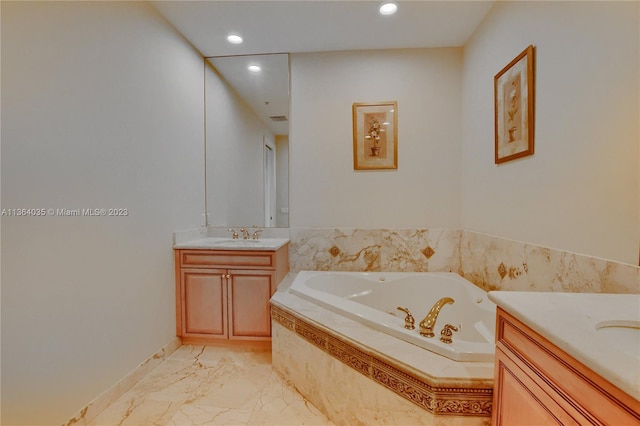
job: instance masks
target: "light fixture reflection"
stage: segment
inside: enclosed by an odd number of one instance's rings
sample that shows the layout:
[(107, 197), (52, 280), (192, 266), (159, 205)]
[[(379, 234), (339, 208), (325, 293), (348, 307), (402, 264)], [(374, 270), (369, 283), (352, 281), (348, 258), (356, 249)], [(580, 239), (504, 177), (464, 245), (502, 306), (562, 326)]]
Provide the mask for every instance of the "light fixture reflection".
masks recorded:
[(261, 67), (257, 65), (249, 65), (248, 68), (249, 71), (256, 73), (261, 71)]

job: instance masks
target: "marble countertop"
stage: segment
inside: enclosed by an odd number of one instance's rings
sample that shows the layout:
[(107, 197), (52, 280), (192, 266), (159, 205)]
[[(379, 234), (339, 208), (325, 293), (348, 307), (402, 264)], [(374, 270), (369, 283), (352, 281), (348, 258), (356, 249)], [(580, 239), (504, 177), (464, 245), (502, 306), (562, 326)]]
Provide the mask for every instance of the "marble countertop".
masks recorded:
[(212, 237), (208, 237), (176, 243), (173, 247), (175, 249), (209, 249), (232, 250), (272, 251), (280, 248), (290, 241), (286, 238), (274, 238), (246, 239), (216, 238)]
[(488, 293), (489, 299), (573, 357), (634, 398), (640, 401), (640, 294), (612, 294), (494, 291)]

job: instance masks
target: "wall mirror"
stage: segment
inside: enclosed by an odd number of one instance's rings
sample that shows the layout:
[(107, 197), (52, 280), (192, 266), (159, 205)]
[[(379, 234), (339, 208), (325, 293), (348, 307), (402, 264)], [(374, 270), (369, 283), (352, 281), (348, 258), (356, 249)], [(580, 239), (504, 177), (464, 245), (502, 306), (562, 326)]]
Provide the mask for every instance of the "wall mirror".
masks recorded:
[(289, 72), (289, 54), (267, 54), (260, 55), (213, 57), (205, 58), (205, 81), (204, 94), (205, 116), (205, 197), (208, 226), (259, 227), (289, 227), (288, 196)]

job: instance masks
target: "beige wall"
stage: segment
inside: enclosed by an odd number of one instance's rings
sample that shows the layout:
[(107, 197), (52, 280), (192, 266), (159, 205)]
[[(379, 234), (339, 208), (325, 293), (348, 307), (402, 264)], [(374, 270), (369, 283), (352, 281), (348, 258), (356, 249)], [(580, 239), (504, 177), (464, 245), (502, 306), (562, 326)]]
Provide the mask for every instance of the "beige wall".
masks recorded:
[[(463, 78), (462, 193), (462, 223), (464, 228), (516, 240), (634, 264), (638, 261), (639, 210), (638, 157), (640, 110), (638, 12), (639, 2), (498, 2), (465, 46)], [(535, 156), (498, 165), (493, 164), (494, 146), (493, 76), (530, 44), (536, 45), (536, 91)]]
[[(459, 228), (461, 109), (461, 90), (462, 50), (458, 48), (442, 49), (416, 49), (300, 54), (291, 55), (290, 206), (290, 227), (358, 227), (362, 228), (439, 227)], [(398, 170), (353, 171), (352, 102), (398, 101)]]
[(202, 58), (148, 4), (127, 2), (2, 2), (2, 208), (128, 208), (127, 217), (2, 217), (2, 424), (60, 424), (175, 337), (172, 232), (199, 224), (203, 206)]

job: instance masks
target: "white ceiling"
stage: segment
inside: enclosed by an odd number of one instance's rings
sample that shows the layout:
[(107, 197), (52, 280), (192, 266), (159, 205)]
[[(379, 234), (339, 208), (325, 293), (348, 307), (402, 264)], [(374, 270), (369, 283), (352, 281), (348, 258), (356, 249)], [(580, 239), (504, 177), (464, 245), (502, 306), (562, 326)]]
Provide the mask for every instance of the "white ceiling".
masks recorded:
[[(246, 1), (242, 0), (228, 1), (211, 0), (207, 1), (158, 1), (150, 2), (204, 57), (274, 53), (292, 53), (325, 51), (431, 47), (456, 47), (463, 46), (487, 14), (495, 1), (458, 1), (454, 0), (436, 1), (417, 0), (413, 1), (398, 1), (398, 10), (396, 14), (384, 17), (377, 12), (381, 1), (358, 0), (354, 1), (332, 0), (318, 1), (308, 0), (286, 1)], [(269, 92), (268, 88), (279, 86), (263, 78), (262, 98), (258, 97), (248, 103), (253, 103), (254, 110), (268, 100), (273, 105), (288, 101), (289, 93)], [(232, 45), (225, 40), (228, 33), (239, 33), (245, 40), (241, 45)], [(272, 107), (270, 112), (264, 111), (263, 120), (270, 128), (274, 123), (264, 114), (288, 116), (288, 111), (274, 112)], [(281, 122), (275, 132), (283, 135), (283, 126)], [(248, 89), (235, 85), (238, 94)], [(245, 73), (246, 69), (238, 69), (235, 74)], [(255, 87), (255, 78), (250, 83)]]
[[(394, 48), (463, 46), (496, 1), (400, 1), (397, 13), (390, 16), (382, 16), (377, 12), (381, 1), (360, 0), (356, 1), (329, 0), (323, 1), (301, 0), (295, 1), (151, 1), (157, 10), (205, 56), (216, 56), (263, 53), (305, 52)], [(224, 37), (231, 32), (241, 33), (245, 41), (240, 45), (229, 45)]]

